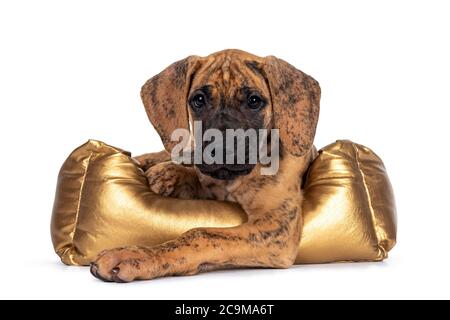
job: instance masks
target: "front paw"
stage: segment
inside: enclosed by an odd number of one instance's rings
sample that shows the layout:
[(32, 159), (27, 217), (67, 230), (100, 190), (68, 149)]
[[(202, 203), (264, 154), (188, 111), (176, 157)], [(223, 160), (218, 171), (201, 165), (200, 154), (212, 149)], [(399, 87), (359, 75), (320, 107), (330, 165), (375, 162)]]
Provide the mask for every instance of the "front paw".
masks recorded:
[(124, 283), (139, 279), (141, 280), (150, 279), (156, 277), (154, 270), (155, 264), (146, 249), (136, 248), (124, 248), (109, 250), (100, 253), (96, 261), (92, 263), (90, 270), (93, 276), (101, 280), (108, 282), (113, 282)]
[(200, 188), (197, 176), (192, 169), (184, 167), (181, 165), (169, 162), (166, 162), (155, 165), (146, 171), (146, 175), (148, 179), (150, 188), (154, 193), (167, 196), (183, 199), (194, 199), (199, 197), (199, 192)]
[(169, 153), (164, 150), (159, 152), (153, 153), (149, 153), (134, 157), (132, 158), (138, 162), (140, 167), (145, 171), (151, 167), (159, 163), (170, 161), (171, 158)]

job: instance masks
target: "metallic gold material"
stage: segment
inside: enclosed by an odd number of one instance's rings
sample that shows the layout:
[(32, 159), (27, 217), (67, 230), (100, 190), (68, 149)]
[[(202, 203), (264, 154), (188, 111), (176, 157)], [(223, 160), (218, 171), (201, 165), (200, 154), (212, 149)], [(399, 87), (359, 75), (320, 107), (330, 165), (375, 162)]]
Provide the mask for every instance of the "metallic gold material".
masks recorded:
[[(56, 252), (64, 263), (70, 265), (88, 265), (101, 250), (133, 245), (150, 246), (175, 238), (187, 230), (197, 227), (227, 227), (241, 224), (247, 218), (239, 206), (231, 203), (207, 200), (179, 200), (156, 195), (149, 190), (146, 177), (128, 152), (107, 145), (98, 141), (90, 140), (72, 153), (63, 165), (59, 175), (51, 225), (52, 240)], [(396, 243), (396, 215), (394, 199), (390, 183), (382, 162), (369, 148), (347, 141), (338, 141), (320, 150), (318, 156), (309, 169), (304, 187), (304, 212), (305, 222), (296, 263), (318, 263), (342, 261), (380, 261), (387, 257), (387, 253)]]
[(396, 241), (396, 211), (393, 193), (390, 182), (383, 164), (380, 158), (368, 148), (350, 141), (337, 141), (319, 151), (319, 155), (311, 165), (307, 174), (304, 190), (304, 227), (296, 263), (319, 263), (341, 261), (380, 261), (387, 258), (387, 252), (391, 250)]

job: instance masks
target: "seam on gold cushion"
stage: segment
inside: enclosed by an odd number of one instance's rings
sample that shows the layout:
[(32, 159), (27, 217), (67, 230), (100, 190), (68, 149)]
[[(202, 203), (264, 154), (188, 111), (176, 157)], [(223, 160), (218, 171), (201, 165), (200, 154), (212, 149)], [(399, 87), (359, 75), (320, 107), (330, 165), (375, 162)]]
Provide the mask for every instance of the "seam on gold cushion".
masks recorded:
[[(79, 193), (75, 219), (74, 228), (72, 232), (73, 235), (71, 241), (72, 239), (72, 246), (73, 250), (72, 255), (76, 252), (78, 251), (76, 247), (74, 242), (76, 235), (77, 229), (78, 231), (79, 216), (80, 208), (83, 194), (85, 183), (88, 170), (91, 163), (91, 159), (94, 153), (91, 151), (87, 159), (87, 163), (82, 180)], [(73, 258), (72, 256), (72, 260), (74, 260)]]
[(355, 157), (357, 166), (362, 178), (363, 183), (368, 205), (370, 211), (372, 224), (375, 235), (377, 239), (377, 246), (378, 254), (376, 260), (382, 260), (387, 257), (387, 253), (385, 249), (380, 245), (380, 235), (378, 229), (379, 228), (376, 222), (375, 212), (373, 208), (372, 202), (372, 198), (368, 188), (366, 179), (365, 174), (361, 167), (359, 155), (360, 151), (356, 144), (352, 142), (352, 146), (355, 151), (356, 155)]

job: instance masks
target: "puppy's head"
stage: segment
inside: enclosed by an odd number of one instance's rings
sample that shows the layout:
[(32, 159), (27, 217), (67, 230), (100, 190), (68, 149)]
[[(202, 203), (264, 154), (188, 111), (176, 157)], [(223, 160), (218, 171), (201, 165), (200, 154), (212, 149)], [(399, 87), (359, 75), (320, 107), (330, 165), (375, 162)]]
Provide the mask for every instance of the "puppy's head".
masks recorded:
[[(206, 57), (191, 56), (175, 63), (146, 82), (141, 91), (141, 96), (150, 120), (160, 135), (166, 149), (170, 151), (179, 142), (170, 140), (173, 130), (180, 128), (191, 130), (193, 121), (202, 121), (202, 130), (215, 129), (225, 133), (225, 129), (278, 129), (282, 148), (293, 155), (302, 156), (311, 149), (319, 113), (320, 87), (314, 79), (282, 60), (272, 56), (263, 58), (238, 50), (225, 50)], [(201, 172), (220, 179), (230, 179), (250, 173), (255, 164), (240, 164), (235, 163), (222, 164), (196, 164)], [(224, 154), (228, 151), (225, 146), (230, 144), (224, 143)], [(246, 148), (246, 160), (250, 148)], [(204, 147), (209, 143), (204, 141)]]

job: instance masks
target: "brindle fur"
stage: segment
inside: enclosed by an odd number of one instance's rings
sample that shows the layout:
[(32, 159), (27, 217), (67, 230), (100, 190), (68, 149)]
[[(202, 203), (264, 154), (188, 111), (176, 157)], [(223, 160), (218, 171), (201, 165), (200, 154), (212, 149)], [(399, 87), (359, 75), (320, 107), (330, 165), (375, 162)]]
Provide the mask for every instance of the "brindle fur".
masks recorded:
[[(102, 252), (90, 268), (94, 276), (106, 281), (126, 282), (175, 275), (192, 275), (203, 271), (236, 267), (286, 268), (292, 265), (296, 256), (302, 228), (302, 204), (301, 179), (316, 152), (312, 144), (319, 112), (320, 87), (314, 79), (281, 60), (274, 57), (261, 58), (238, 50), (225, 50), (203, 58), (191, 56), (172, 65), (158, 75), (147, 81), (142, 90), (142, 98), (149, 117), (161, 137), (166, 149), (170, 151), (175, 143), (170, 141), (170, 132), (177, 128), (189, 128), (188, 122), (198, 118), (211, 127), (218, 113), (223, 112), (242, 128), (279, 128), (282, 146), (279, 172), (275, 176), (260, 175), (261, 164), (257, 164), (250, 174), (230, 180), (218, 180), (202, 173), (195, 167), (187, 167), (169, 162), (167, 152), (143, 155), (137, 159), (147, 171), (150, 187), (154, 192), (168, 196), (190, 199), (214, 199), (231, 201), (239, 203), (248, 216), (248, 221), (240, 226), (229, 228), (202, 228), (192, 229), (176, 239), (154, 247), (145, 248), (139, 247), (116, 249)], [(210, 111), (206, 114), (195, 114), (187, 104), (192, 92), (207, 85), (210, 91)], [(242, 107), (243, 88), (257, 89), (268, 101), (266, 107), (257, 114)]]

